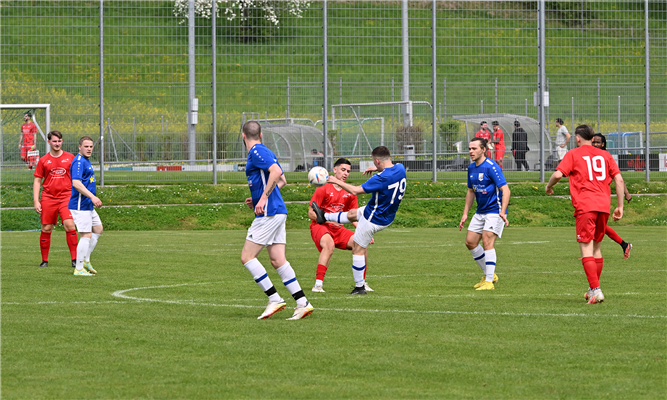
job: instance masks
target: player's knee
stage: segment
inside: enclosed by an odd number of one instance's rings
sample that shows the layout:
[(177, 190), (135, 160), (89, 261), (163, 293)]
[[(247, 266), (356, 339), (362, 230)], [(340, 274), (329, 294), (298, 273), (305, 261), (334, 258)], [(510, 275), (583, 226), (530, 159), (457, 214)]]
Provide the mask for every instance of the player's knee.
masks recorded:
[(321, 240), (320, 245), (322, 247), (322, 251), (325, 252), (333, 252), (335, 248), (335, 245), (332, 239), (329, 237), (330, 238)]
[(465, 244), (468, 249), (471, 250), (477, 247), (478, 243), (475, 243), (466, 239)]
[(52, 224), (45, 224), (41, 226), (41, 231), (45, 233), (50, 233), (53, 231), (54, 227), (54, 225)]

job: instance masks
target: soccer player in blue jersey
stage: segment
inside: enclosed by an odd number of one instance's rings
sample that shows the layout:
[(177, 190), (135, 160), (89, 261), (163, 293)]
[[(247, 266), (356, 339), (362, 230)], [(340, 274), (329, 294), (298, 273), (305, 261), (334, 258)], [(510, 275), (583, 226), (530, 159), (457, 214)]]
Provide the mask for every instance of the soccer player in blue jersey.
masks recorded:
[(245, 202), (254, 211), (256, 216), (248, 232), (241, 256), (241, 261), (252, 275), (255, 281), (268, 297), (268, 305), (258, 319), (266, 319), (285, 308), (287, 303), (276, 291), (264, 267), (256, 257), (265, 246), (272, 265), (297, 303), (293, 316), (287, 320), (298, 320), (312, 314), (314, 308), (307, 300), (297, 280), (294, 270), (285, 257), (286, 237), (285, 223), (288, 214), (280, 190), (287, 182), (275, 155), (262, 142), (261, 125), (255, 121), (249, 121), (243, 125), (242, 136), (248, 152), (246, 172), (251, 195)]
[(72, 193), (68, 205), (80, 237), (77, 249), (76, 267), (73, 275), (78, 276), (93, 276), (96, 272), (90, 261), (90, 257), (103, 230), (103, 226), (95, 207), (102, 207), (102, 202), (96, 195), (96, 183), (94, 171), (89, 159), (92, 155), (94, 143), (91, 137), (84, 136), (79, 139), (79, 152), (75, 157), (70, 166), (72, 185)]
[(312, 207), (315, 212), (319, 224), (331, 221), (344, 224), (359, 221), (355, 231), (353, 245), (353, 274), (356, 286), (350, 295), (366, 295), (364, 274), (365, 276), (367, 248), (373, 238), (374, 234), (386, 228), (393, 222), (401, 201), (405, 193), (407, 183), (406, 176), (406, 170), (402, 164), (392, 164), (389, 149), (383, 145), (373, 149), (371, 156), (375, 167), (369, 167), (363, 174), (369, 174), (377, 170), (377, 173), (360, 186), (354, 186), (332, 176), (328, 177), (328, 182), (338, 185), (351, 194), (356, 195), (367, 193), (373, 194), (366, 206), (345, 212), (329, 213), (324, 213), (316, 202), (312, 202)]
[[(494, 247), (496, 238), (501, 238), (504, 227), (510, 225), (506, 215), (510, 197), (510, 191), (500, 166), (494, 161), (484, 156), (487, 149), (487, 140), (482, 138), (473, 138), (469, 144), (469, 152), (472, 162), (468, 168), (468, 190), (462, 217), (459, 226), (459, 231), (463, 228), (474, 199), (477, 203), (477, 208), (472, 220), (469, 225), (465, 243), (484, 274), (480, 282), (473, 287), (477, 290), (491, 290), (495, 289), (494, 283), (499, 280), (495, 272), (497, 256)], [(479, 244), (481, 240), (483, 247)]]

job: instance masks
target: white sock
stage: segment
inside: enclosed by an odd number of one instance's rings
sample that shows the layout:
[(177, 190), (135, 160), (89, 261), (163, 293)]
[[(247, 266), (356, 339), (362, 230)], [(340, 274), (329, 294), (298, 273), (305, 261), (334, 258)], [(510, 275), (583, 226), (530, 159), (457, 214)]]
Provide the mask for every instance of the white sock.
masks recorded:
[(364, 274), (366, 266), (365, 263), (365, 256), (361, 255), (353, 255), (353, 275), (355, 282), (355, 287), (362, 287), (365, 285)]
[(321, 280), (316, 279), (316, 281), (315, 285), (318, 286), (323, 286), (323, 281)]
[(351, 223), (347, 216), (347, 212), (340, 212), (336, 213), (325, 213), (324, 215), (326, 220), (328, 221), (337, 222), (343, 224), (347, 224)]
[(471, 250), (470, 251), (474, 259), (482, 270), (483, 273), (486, 274), (486, 266), (485, 253), (483, 248), (480, 244), (477, 247)]
[(91, 236), (87, 254), (84, 258), (84, 260), (89, 262), (90, 260), (91, 255), (94, 250), (100, 236), (99, 234), (92, 233), (92, 238)]
[(77, 247), (76, 270), (82, 270), (84, 261), (84, 255), (88, 254), (89, 243), (90, 243), (91, 238), (81, 237), (77, 246)]
[(261, 263), (255, 258), (243, 265), (246, 267), (253, 277), (253, 278), (258, 285), (268, 296), (270, 301), (276, 302), (280, 302), (282, 299), (278, 294), (267, 273), (265, 269)]
[(276, 270), (280, 276), (285, 286), (296, 301), (298, 307), (302, 307), (306, 306), (307, 302), (305, 295), (300, 286), (297, 279), (294, 271), (289, 262), (286, 262), (285, 264)]
[(486, 281), (489, 282), (493, 281), (496, 265), (496, 253), (495, 249), (485, 250), (486, 268)]

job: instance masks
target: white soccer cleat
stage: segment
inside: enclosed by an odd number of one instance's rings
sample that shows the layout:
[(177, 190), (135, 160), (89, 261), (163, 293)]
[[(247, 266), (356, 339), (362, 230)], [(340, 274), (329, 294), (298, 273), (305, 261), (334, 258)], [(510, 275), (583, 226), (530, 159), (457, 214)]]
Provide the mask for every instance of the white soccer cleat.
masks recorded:
[(281, 301), (277, 302), (275, 302), (269, 301), (265, 310), (258, 318), (259, 319), (266, 319), (270, 317), (276, 313), (283, 310), (286, 306), (286, 302), (285, 301), (281, 299)]
[(368, 284), (366, 283), (365, 282), (365, 286), (364, 286), (366, 291), (369, 292), (373, 292), (374, 290), (370, 288)]
[(592, 304), (601, 303), (604, 301), (604, 296), (600, 288), (595, 288), (597, 289), (592, 290), (588, 302), (588, 304)]
[(313, 292), (325, 293), (325, 290), (324, 290), (322, 285), (317, 285), (317, 284), (313, 286), (312, 291)]
[(312, 314), (314, 308), (311, 303), (308, 302), (305, 307), (296, 307), (294, 313), (292, 317), (287, 319), (288, 320), (297, 320), (302, 319)]

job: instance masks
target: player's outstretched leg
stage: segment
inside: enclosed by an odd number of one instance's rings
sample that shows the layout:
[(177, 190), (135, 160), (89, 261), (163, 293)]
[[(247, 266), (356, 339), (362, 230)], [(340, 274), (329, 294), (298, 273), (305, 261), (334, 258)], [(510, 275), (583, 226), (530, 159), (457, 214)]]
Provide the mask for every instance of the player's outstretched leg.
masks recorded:
[(631, 251), (633, 247), (633, 245), (624, 241), (619, 245), (621, 245), (623, 252), (623, 259), (628, 259)]
[(321, 209), (317, 203), (313, 201), (311, 205), (313, 210), (316, 215), (316, 222), (319, 224), (324, 224), (326, 221), (325, 214)]

